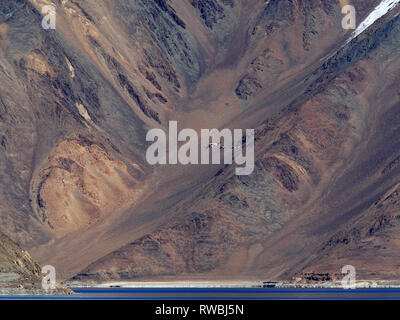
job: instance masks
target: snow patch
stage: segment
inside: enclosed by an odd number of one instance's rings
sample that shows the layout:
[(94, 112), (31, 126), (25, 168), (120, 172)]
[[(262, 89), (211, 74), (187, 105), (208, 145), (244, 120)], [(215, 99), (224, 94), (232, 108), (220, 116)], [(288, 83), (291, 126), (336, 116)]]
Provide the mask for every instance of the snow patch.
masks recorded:
[(359, 35), (375, 22), (377, 20), (386, 14), (400, 3), (400, 0), (383, 0), (367, 17), (357, 28), (352, 34), (351, 38), (346, 42), (350, 41)]

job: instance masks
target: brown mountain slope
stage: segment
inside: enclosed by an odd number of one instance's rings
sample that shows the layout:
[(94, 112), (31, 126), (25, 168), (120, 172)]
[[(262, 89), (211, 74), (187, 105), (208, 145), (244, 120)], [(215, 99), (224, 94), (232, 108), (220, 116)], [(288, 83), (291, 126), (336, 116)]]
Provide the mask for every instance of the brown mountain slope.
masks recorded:
[[(255, 172), (249, 177), (234, 177), (229, 167), (203, 189), (214, 191), (203, 194), (202, 199), (184, 208), (185, 215), (181, 222), (174, 221), (161, 229), (137, 240), (93, 263), (74, 279), (128, 279), (138, 277), (168, 275), (205, 275), (223, 277), (246, 275), (286, 279), (304, 270), (310, 271), (339, 273), (344, 264), (354, 264), (362, 277), (379, 277), (380, 271), (387, 277), (397, 278), (396, 236), (392, 238), (393, 243), (387, 251), (380, 253), (381, 246), (370, 247), (370, 253), (347, 251), (340, 247), (327, 252), (319, 247), (328, 240), (330, 246), (335, 246), (337, 240), (329, 240), (336, 231), (345, 228), (355, 215), (360, 217), (355, 228), (365, 238), (365, 228), (380, 229), (383, 220), (385, 225), (394, 223), (393, 210), (396, 210), (396, 199), (378, 209), (368, 209), (369, 205), (381, 197), (381, 193), (389, 192), (398, 178), (393, 171), (397, 162), (384, 163), (389, 159), (398, 157), (397, 137), (398, 133), (397, 108), (399, 101), (395, 82), (399, 61), (397, 54), (389, 49), (398, 42), (399, 19), (392, 13), (349, 46), (340, 50), (308, 76), (315, 81), (285, 109), (258, 127), (256, 149), (259, 155)], [(381, 270), (378, 262), (381, 255), (385, 256), (385, 266)], [(377, 255), (376, 259), (368, 259), (373, 254)]]
[[(294, 1), (184, 0), (54, 1), (57, 11), (57, 30), (45, 31), (40, 26), (42, 0), (12, 1), (0, 5), (0, 142), (0, 200), (0, 229), (29, 250), (42, 263), (54, 264), (64, 279), (80, 272), (79, 279), (113, 279), (163, 275), (202, 274), (224, 275), (227, 271), (244, 277), (256, 274), (273, 277), (287, 277), (314, 265), (322, 246), (356, 216), (369, 216), (370, 205), (391, 189), (396, 181), (396, 164), (383, 175), (377, 173), (397, 156), (396, 133), (397, 79), (398, 18), (390, 14), (347, 46), (342, 47), (350, 33), (341, 27), (343, 1), (330, 0)], [(167, 128), (168, 120), (178, 120), (180, 128), (256, 128), (256, 170), (248, 177), (233, 176), (233, 167), (209, 166), (179, 166), (152, 167), (145, 161), (145, 133), (152, 127)], [(357, 8), (358, 21), (362, 20), (379, 1), (351, 1)]]
[(0, 234), (0, 288), (13, 288), (36, 289), (41, 289), (41, 270), (38, 264), (34, 262), (28, 253), (20, 248), (20, 247), (3, 234)]

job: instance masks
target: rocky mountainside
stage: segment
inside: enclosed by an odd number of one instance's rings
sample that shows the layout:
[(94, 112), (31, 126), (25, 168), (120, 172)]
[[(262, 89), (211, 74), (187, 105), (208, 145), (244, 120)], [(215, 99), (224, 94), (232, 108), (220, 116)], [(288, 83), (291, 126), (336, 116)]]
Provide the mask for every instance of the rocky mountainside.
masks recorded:
[[(287, 279), (304, 272), (339, 272), (343, 265), (352, 263), (364, 278), (398, 277), (397, 249), (397, 225), (399, 169), (399, 116), (400, 90), (398, 84), (400, 10), (397, 6), (352, 40), (352, 31), (343, 29), (341, 7), (349, 3), (356, 7), (358, 24), (381, 2), (377, 0), (268, 0), (123, 0), (119, 1), (29, 0), (0, 2), (0, 229), (41, 263), (52, 264), (63, 278), (98, 281), (166, 276), (254, 276)], [(255, 128), (256, 167), (250, 176), (235, 176), (234, 165), (150, 166), (146, 161), (146, 131), (152, 128), (168, 128), (168, 120), (177, 120), (180, 128)], [(57, 30), (44, 30), (41, 26), (41, 7), (46, 4), (55, 5), (57, 12)]]
[(41, 269), (37, 263), (33, 261), (29, 254), (3, 234), (0, 234), (0, 289), (8, 288), (29, 289), (34, 289), (36, 290), (41, 288)]

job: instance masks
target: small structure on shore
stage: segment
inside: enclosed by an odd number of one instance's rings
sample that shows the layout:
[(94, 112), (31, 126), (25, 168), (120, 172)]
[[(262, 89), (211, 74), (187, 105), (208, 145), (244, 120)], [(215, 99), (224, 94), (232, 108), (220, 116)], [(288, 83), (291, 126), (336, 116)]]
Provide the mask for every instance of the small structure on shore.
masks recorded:
[(264, 281), (263, 284), (263, 288), (274, 288), (280, 283), (273, 281)]

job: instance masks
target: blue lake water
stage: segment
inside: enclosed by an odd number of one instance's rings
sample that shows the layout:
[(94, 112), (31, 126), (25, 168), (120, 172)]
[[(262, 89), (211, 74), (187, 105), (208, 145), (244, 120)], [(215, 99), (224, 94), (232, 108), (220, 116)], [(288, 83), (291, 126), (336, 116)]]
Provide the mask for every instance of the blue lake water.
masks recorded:
[(0, 297), (0, 299), (9, 299), (13, 298), (24, 299), (92, 299), (121, 299), (144, 300), (245, 300), (335, 300), (339, 299), (348, 300), (372, 300), (381, 299), (400, 300), (400, 288), (371, 288), (349, 289), (348, 290), (337, 288), (186, 288), (122, 288), (117, 287), (109, 288), (71, 288), (75, 293), (75, 295), (67, 296), (30, 296), (8, 297)]

